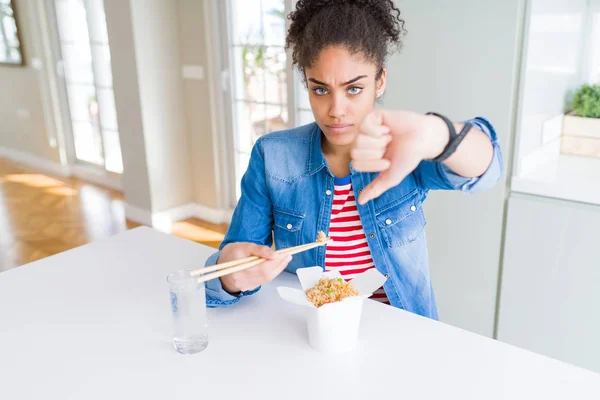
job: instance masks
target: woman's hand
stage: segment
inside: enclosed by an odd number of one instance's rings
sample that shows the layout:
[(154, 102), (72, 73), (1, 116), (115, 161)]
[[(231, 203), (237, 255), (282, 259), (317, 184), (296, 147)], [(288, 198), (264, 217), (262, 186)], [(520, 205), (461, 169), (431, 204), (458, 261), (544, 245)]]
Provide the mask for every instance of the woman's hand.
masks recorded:
[(284, 270), (292, 259), (292, 255), (280, 255), (273, 251), (270, 247), (245, 242), (229, 243), (222, 250), (218, 262), (219, 264), (252, 256), (257, 256), (269, 260), (241, 271), (224, 276), (220, 278), (223, 288), (228, 292), (232, 294), (244, 291), (252, 290), (272, 280)]
[[(442, 119), (433, 115), (425, 115), (408, 111), (384, 111), (373, 111), (367, 116), (359, 128), (359, 133), (353, 144), (351, 153), (354, 169), (360, 172), (380, 172), (379, 176), (364, 189), (358, 199), (360, 205), (379, 196), (389, 189), (397, 185), (419, 165), (421, 161), (434, 159), (443, 152), (449, 141), (448, 127)], [(483, 174), (491, 162), (493, 155), (493, 149), (488, 135), (480, 130), (472, 128), (454, 154), (443, 162), (456, 173), (465, 177), (475, 177)], [(464, 125), (459, 123), (453, 123), (458, 133)]]
[(361, 125), (351, 153), (353, 160), (353, 168), (361, 172), (381, 172), (379, 176), (369, 185), (365, 188), (359, 198), (359, 203), (363, 204), (379, 196), (392, 187), (397, 185), (418, 166), (422, 160), (437, 157), (443, 150), (448, 142), (449, 136), (445, 123), (437, 117), (424, 115), (407, 111), (375, 111), (367, 116)]

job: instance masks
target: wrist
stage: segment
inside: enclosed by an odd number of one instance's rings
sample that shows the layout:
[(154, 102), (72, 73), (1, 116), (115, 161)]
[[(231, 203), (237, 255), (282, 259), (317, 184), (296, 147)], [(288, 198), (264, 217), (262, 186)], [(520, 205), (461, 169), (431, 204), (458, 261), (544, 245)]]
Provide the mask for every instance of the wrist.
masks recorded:
[(450, 139), (450, 134), (448, 130), (448, 127), (442, 119), (434, 115), (426, 115), (428, 128), (425, 130), (428, 135), (426, 142), (428, 144), (424, 150), (425, 153), (423, 159), (430, 160), (434, 159), (442, 153), (448, 144)]
[(220, 279), (222, 288), (229, 294), (233, 296), (238, 296), (241, 291), (237, 288), (229, 285), (229, 283), (227, 279), (219, 278)]

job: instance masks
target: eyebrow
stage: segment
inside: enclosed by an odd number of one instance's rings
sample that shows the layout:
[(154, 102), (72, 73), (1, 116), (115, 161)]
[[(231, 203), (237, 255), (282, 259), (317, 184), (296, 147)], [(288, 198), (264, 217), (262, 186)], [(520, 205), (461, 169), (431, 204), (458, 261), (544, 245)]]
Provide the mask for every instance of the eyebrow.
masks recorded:
[[(354, 83), (359, 80), (367, 77), (367, 75), (361, 75), (341, 84), (340, 86), (345, 86)], [(329, 85), (323, 82), (317, 80), (313, 78), (309, 78), (309, 81), (323, 86), (327, 86), (328, 87)]]

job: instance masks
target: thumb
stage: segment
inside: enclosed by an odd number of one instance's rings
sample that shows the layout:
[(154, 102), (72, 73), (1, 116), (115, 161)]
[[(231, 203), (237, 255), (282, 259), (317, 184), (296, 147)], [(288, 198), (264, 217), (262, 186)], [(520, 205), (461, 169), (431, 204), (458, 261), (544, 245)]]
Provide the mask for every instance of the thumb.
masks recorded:
[(380, 196), (382, 194), (387, 190), (395, 185), (395, 184), (389, 169), (380, 173), (378, 177), (374, 180), (366, 187), (363, 190), (359, 197), (359, 204), (362, 205), (366, 204), (369, 201)]
[(380, 196), (386, 191), (402, 182), (411, 172), (417, 168), (421, 159), (414, 154), (407, 152), (401, 152), (394, 155), (395, 160), (392, 160), (389, 168), (379, 174), (379, 176), (368, 185), (363, 191), (359, 197), (359, 204), (363, 205), (369, 201)]

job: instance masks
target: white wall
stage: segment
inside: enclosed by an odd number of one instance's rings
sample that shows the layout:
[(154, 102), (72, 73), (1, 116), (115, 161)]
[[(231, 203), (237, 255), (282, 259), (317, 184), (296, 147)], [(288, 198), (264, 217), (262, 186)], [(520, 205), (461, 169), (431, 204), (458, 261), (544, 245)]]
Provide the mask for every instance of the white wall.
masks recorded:
[[(190, 138), (190, 131), (195, 135), (210, 134), (209, 131), (193, 129), (203, 123), (193, 116), (195, 111), (186, 100), (190, 98), (195, 101), (191, 106), (198, 106), (197, 98), (187, 88), (196, 82), (184, 82), (182, 76), (182, 63), (181, 46), (180, 35), (184, 35), (187, 48), (191, 39), (189, 19), (182, 29), (180, 22), (181, 15), (179, 3), (163, 0), (125, 2), (114, 0), (105, 0), (108, 30), (110, 39), (117, 111), (120, 129), (124, 163), (124, 189), (127, 203), (149, 214), (180, 207), (194, 202), (194, 186), (192, 163), (190, 158), (198, 147), (210, 156), (210, 149), (199, 146), (197, 138)], [(198, 18), (197, 25), (203, 26), (201, 6), (195, 8), (191, 5), (189, 18)], [(191, 60), (197, 64), (199, 50), (195, 49)], [(201, 154), (198, 158), (200, 163), (205, 162)], [(198, 109), (198, 114), (203, 115), (204, 110)], [(196, 42), (202, 42), (203, 38), (199, 37)], [(140, 219), (130, 213), (131, 218)], [(200, 98), (202, 93), (195, 93)]]
[[(152, 201), (142, 209), (158, 212), (194, 202), (209, 209), (204, 217), (210, 219), (212, 210), (223, 206), (219, 201), (215, 153), (213, 143), (213, 135), (225, 132), (212, 133), (209, 85), (207, 42), (205, 23), (206, 3), (201, 1), (181, 0), (176, 1), (156, 0), (149, 2), (105, 0), (113, 63), (113, 74), (122, 77), (115, 85), (115, 91), (123, 151), (125, 196), (128, 204), (142, 204), (136, 190), (146, 178), (148, 189), (141, 187), (141, 194)], [(205, 72), (205, 79), (183, 79), (182, 66), (201, 67)], [(130, 203), (129, 199), (135, 199), (136, 203)], [(139, 179), (140, 183), (130, 180)], [(124, 122), (128, 129), (122, 127)]]
[(129, 205), (142, 210), (152, 210), (152, 203), (144, 135), (143, 118), (141, 108), (136, 56), (133, 50), (135, 46), (135, 40), (133, 35), (131, 10), (127, 3), (120, 0), (104, 0), (107, 28), (109, 38), (114, 91), (120, 137), (121, 148), (124, 168), (123, 181), (125, 200)]
[(187, 142), (179, 43), (179, 25), (176, 4), (166, 0), (147, 0), (143, 1), (130, 1), (135, 44), (134, 49), (137, 61), (140, 96), (152, 201), (152, 211), (157, 212), (192, 202), (191, 167)]
[[(386, 92), (385, 107), (442, 112), (456, 121), (481, 115), (488, 117), (496, 127), (507, 166), (509, 161), (513, 113), (520, 39), (519, 33), (525, 2), (518, 0), (497, 1), (466, 0), (440, 1), (405, 0), (396, 2), (406, 20), (407, 35), (403, 54), (390, 59), (388, 65), (388, 88)], [(438, 302), (440, 320), (488, 336), (493, 336), (506, 183), (504, 179), (490, 192), (468, 196), (458, 193), (432, 193), (425, 204), (432, 279)]]
[(600, 220), (600, 207), (517, 194), (512, 195), (509, 202), (503, 277), (499, 315), (498, 336), (499, 340), (590, 369), (600, 372), (600, 313), (598, 309), (600, 302), (600, 259), (598, 255), (598, 247)]
[(202, 67), (205, 76), (204, 80), (194, 79), (183, 79), (183, 91), (189, 148), (192, 167), (192, 177), (195, 202), (205, 207), (218, 208), (223, 207), (218, 191), (220, 186), (217, 182), (217, 160), (219, 155), (214, 153), (214, 148), (211, 115), (211, 110), (215, 105), (211, 103), (210, 90), (208, 82), (211, 77), (210, 72), (208, 49), (208, 40), (205, 23), (208, 11), (207, 1), (191, 0), (178, 0), (180, 51), (181, 64), (196, 67)]

